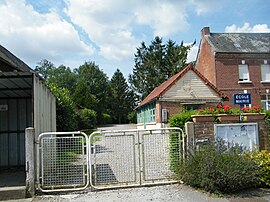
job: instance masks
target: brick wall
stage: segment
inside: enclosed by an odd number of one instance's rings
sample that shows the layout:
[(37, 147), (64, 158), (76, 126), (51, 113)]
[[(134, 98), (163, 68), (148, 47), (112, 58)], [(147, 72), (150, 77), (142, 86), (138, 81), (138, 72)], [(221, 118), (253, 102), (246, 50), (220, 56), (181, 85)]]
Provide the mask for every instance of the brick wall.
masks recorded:
[[(216, 86), (220, 90), (228, 96), (230, 100), (224, 103), (234, 107), (240, 107), (233, 105), (232, 95), (238, 93), (244, 93), (244, 90), (251, 94), (252, 98), (252, 105), (261, 105), (261, 95), (266, 93), (266, 89), (270, 89), (270, 83), (261, 83), (261, 64), (264, 64), (264, 60), (267, 60), (270, 64), (270, 59), (269, 55), (259, 54), (261, 55), (249, 54), (216, 54), (216, 63), (215, 61), (217, 79)], [(238, 67), (242, 60), (245, 60), (245, 62), (248, 66), (250, 78), (251, 83), (238, 83), (239, 78)]]
[[(219, 123), (209, 122), (204, 122), (198, 123), (189, 123), (189, 126), (187, 130), (188, 141), (188, 145), (192, 145), (192, 144), (197, 142), (197, 144), (213, 142), (215, 140), (214, 131), (214, 125)], [(268, 125), (265, 121), (261, 120), (262, 121), (257, 121), (258, 125), (258, 129), (259, 143), (260, 150), (269, 150), (270, 152), (269, 137), (269, 130)], [(191, 136), (195, 138), (191, 138), (191, 137)]]
[(161, 111), (162, 109), (166, 109), (168, 113), (168, 119), (171, 115), (180, 113), (181, 109), (180, 102), (169, 102), (159, 101), (157, 102), (156, 103), (156, 121), (157, 123), (161, 123)]
[[(196, 64), (196, 68), (212, 83), (220, 90), (224, 93), (229, 97), (229, 101), (223, 103), (232, 107), (239, 107), (234, 105), (233, 106), (233, 102), (232, 95), (238, 93), (244, 93), (244, 90), (251, 94), (252, 98), (252, 105), (261, 105), (261, 95), (266, 93), (266, 89), (270, 89), (270, 83), (261, 83), (261, 64), (264, 64), (264, 60), (267, 60), (267, 63), (270, 64), (270, 54), (250, 54), (244, 53), (240, 54), (230, 53), (215, 53), (212, 49), (206, 38), (206, 37), (202, 31), (202, 38), (200, 48), (198, 55)], [(247, 64), (249, 69), (249, 73), (250, 79), (253, 83), (238, 83), (239, 78), (238, 65), (242, 63), (242, 60), (245, 60), (245, 64)]]
[(212, 51), (209, 44), (203, 35), (201, 42), (200, 48), (198, 54), (196, 62), (196, 69), (202, 73), (212, 84), (216, 85), (216, 76), (215, 63), (214, 52), (212, 52)]

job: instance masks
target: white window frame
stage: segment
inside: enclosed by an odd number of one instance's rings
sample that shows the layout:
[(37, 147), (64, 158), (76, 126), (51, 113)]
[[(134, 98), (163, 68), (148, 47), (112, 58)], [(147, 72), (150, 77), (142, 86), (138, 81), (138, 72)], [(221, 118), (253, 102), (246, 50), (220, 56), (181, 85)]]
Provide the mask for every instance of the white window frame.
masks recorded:
[(250, 78), (248, 66), (247, 64), (240, 64), (239, 66), (238, 64), (239, 76), (239, 83), (241, 83), (250, 82)]
[(269, 82), (270, 84), (270, 65), (268, 64), (262, 64), (261, 67), (261, 80), (262, 84), (264, 82)]

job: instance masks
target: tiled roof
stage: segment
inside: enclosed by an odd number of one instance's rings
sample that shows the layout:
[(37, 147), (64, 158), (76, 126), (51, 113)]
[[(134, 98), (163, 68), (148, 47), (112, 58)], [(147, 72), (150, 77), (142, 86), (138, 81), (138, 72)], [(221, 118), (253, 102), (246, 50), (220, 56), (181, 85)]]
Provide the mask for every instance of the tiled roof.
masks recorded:
[(209, 35), (205, 35), (206, 40), (208, 41), (213, 48), (215, 52), (228, 53), (270, 53), (270, 33), (210, 33)]
[(198, 70), (194, 68), (192, 64), (190, 63), (187, 67), (180, 72), (170, 78), (166, 81), (161, 84), (161, 85), (157, 87), (135, 108), (138, 108), (161, 96), (162, 95), (173, 85), (187, 72), (190, 70), (194, 71), (200, 78), (204, 80), (205, 84), (209, 86), (218, 94), (224, 99), (225, 99), (229, 98), (219, 90), (202, 75)]

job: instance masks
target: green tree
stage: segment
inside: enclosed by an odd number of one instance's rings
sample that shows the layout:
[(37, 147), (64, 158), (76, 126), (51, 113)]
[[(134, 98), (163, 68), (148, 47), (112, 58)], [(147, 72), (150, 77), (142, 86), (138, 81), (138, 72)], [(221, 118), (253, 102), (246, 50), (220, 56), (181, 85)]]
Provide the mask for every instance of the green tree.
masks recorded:
[(60, 87), (55, 84), (52, 83), (48, 85), (48, 86), (52, 92), (56, 97), (56, 119), (57, 131), (72, 131), (77, 130), (77, 117), (75, 111), (76, 106), (71, 97), (69, 90), (65, 88)]
[(130, 92), (129, 87), (123, 75), (119, 69), (117, 69), (111, 79), (110, 85), (111, 83), (112, 100), (111, 105), (112, 109), (111, 110), (113, 118), (115, 123), (119, 123), (119, 124), (128, 122), (128, 114), (133, 111), (132, 107), (134, 106), (134, 100), (132, 99), (132, 95)]
[(148, 47), (143, 41), (140, 47), (138, 47), (135, 56), (135, 64), (133, 70), (133, 74), (129, 74), (129, 81), (133, 90), (141, 98), (139, 99), (144, 99), (154, 88), (158, 86), (170, 77), (179, 72), (185, 67), (187, 66), (186, 60), (187, 54), (190, 49), (195, 43), (188, 46), (184, 46), (183, 42), (179, 45), (174, 42), (170, 40), (165, 44), (162, 43), (162, 38), (156, 36), (155, 38)]
[(103, 71), (98, 68), (100, 67), (93, 62), (86, 62), (74, 71), (77, 73), (78, 77), (77, 85), (74, 92), (72, 96), (74, 101), (82, 107), (87, 108), (93, 110), (97, 113), (97, 121), (99, 124), (104, 123), (104, 119), (108, 117), (109, 110), (109, 106), (110, 88), (109, 81), (106, 75)]
[(55, 67), (53, 63), (49, 62), (49, 61), (45, 59), (38, 63), (38, 66), (36, 66), (35, 71), (39, 73), (41, 77), (45, 78), (46, 84), (57, 84), (57, 86), (62, 87), (68, 89), (72, 94), (74, 91), (76, 86), (77, 80), (77, 75), (73, 72), (70, 69), (70, 68), (63, 65), (62, 65), (57, 68)]

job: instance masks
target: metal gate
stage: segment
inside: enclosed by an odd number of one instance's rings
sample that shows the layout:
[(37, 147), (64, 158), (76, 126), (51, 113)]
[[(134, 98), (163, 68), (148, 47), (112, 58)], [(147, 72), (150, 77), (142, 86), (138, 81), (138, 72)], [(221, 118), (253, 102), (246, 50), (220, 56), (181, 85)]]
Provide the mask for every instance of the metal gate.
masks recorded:
[(141, 130), (119, 131), (112, 131), (96, 132), (90, 135), (91, 151), (90, 159), (91, 165), (91, 171), (90, 182), (91, 186), (97, 189), (103, 189), (115, 187), (137, 186), (155, 184), (162, 184), (176, 182), (174, 172), (180, 159), (184, 156), (183, 133), (180, 128), (161, 128), (163, 129)]
[(39, 136), (38, 143), (39, 143), (37, 164), (38, 168), (37, 176), (39, 189), (44, 192), (61, 191), (69, 191), (82, 190), (88, 187), (89, 181), (89, 146), (88, 139), (87, 135), (81, 132), (67, 132), (63, 133), (55, 132), (48, 133), (43, 133)]
[(74, 133), (44, 133), (39, 136), (39, 151), (40, 151), (38, 164), (40, 165), (38, 176), (40, 190), (45, 192), (54, 191), (58, 191), (81, 190), (86, 188), (89, 182), (94, 189), (100, 189), (137, 186), (155, 184), (162, 184), (176, 182), (174, 172), (178, 163), (184, 155), (184, 136), (181, 128), (164, 128), (160, 129), (147, 130), (105, 131), (100, 131), (92, 133), (89, 138), (83, 133), (78, 132)]

